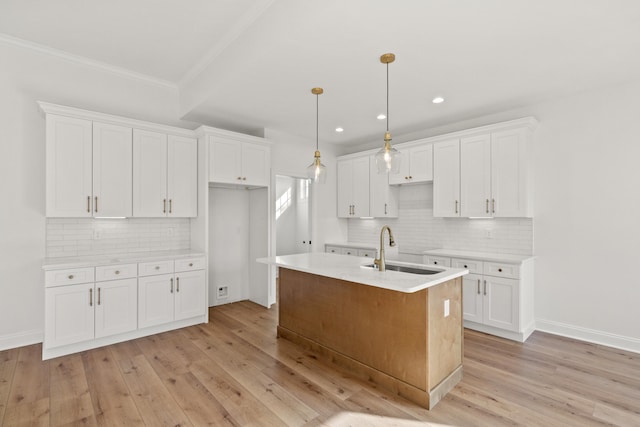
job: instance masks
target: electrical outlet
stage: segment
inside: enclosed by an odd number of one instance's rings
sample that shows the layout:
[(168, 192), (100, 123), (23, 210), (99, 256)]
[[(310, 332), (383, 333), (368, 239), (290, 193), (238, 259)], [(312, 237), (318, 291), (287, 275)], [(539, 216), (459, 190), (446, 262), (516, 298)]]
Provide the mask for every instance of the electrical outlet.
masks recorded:
[(227, 286), (223, 286), (218, 288), (217, 297), (220, 299), (227, 298), (228, 296), (228, 288)]
[(101, 230), (95, 229), (93, 231), (93, 239), (96, 240), (100, 240), (102, 238), (102, 234)]
[(449, 316), (450, 314), (450, 300), (448, 299), (444, 301), (444, 316), (445, 318)]
[(493, 237), (492, 230), (490, 229), (486, 229), (485, 232), (485, 238), (490, 239), (494, 238)]
[(166, 234), (168, 237), (172, 237), (174, 234), (174, 229), (170, 227), (166, 229)]

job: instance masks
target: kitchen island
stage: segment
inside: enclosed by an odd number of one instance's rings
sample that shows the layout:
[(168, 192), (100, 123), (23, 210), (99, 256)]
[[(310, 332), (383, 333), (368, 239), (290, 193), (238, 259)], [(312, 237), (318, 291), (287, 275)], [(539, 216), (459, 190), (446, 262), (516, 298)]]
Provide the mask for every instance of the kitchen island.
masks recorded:
[(371, 263), (371, 259), (327, 253), (310, 253), (259, 259), (258, 261), (279, 266), (279, 313), (278, 336), (290, 340), (347, 369), (360, 377), (371, 381), (395, 393), (430, 409), (462, 379), (463, 334), (462, 315), (462, 276), (468, 272), (464, 269), (433, 267), (440, 271), (429, 276), (393, 271), (380, 272), (363, 266)]

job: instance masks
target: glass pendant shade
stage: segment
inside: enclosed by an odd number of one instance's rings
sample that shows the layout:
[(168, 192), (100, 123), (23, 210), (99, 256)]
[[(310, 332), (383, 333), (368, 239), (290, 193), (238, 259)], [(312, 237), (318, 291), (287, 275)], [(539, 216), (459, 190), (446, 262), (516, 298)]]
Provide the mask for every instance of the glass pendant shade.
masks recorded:
[(326, 166), (321, 163), (320, 156), (320, 152), (316, 151), (313, 163), (307, 167), (307, 177), (315, 183), (324, 184), (326, 181), (327, 172), (326, 171)]
[(391, 139), (388, 131), (385, 135), (385, 146), (377, 152), (375, 156), (376, 168), (378, 173), (391, 173), (395, 174), (399, 173), (400, 169), (401, 157), (402, 157), (400, 152), (391, 146), (390, 141)]

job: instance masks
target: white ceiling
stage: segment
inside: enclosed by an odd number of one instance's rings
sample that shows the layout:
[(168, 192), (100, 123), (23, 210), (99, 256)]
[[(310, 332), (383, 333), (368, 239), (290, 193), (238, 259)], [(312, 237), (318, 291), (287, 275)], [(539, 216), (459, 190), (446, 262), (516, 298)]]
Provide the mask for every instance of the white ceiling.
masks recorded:
[[(278, 129), (306, 138), (315, 139), (315, 98), (309, 89), (321, 85), (326, 91), (320, 98), (320, 141), (356, 145), (369, 140), (381, 140), (386, 124), (374, 118), (385, 109), (385, 66), (378, 61), (381, 53), (395, 52), (397, 61), (390, 65), (390, 129), (396, 135), (493, 113), (597, 87), (603, 87), (638, 78), (640, 71), (640, 0), (332, 0), (0, 0), (0, 33), (135, 73), (179, 87), (184, 118), (227, 129), (255, 133), (265, 127)], [(438, 94), (447, 100), (436, 106), (430, 100)], [(342, 135), (332, 131), (337, 125), (346, 128)]]

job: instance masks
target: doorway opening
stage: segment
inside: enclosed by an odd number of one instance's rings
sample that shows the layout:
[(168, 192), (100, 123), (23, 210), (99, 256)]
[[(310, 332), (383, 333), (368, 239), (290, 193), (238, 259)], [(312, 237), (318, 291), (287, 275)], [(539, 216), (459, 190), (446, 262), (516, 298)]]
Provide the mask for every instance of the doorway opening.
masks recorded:
[(311, 252), (311, 198), (312, 186), (309, 179), (282, 175), (276, 175), (275, 196), (275, 209), (274, 216), (276, 223), (276, 256)]

